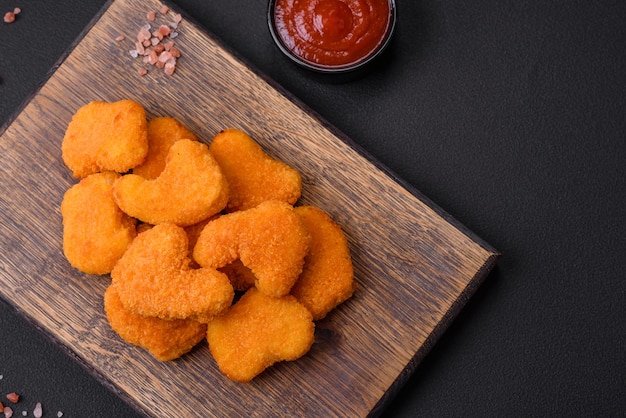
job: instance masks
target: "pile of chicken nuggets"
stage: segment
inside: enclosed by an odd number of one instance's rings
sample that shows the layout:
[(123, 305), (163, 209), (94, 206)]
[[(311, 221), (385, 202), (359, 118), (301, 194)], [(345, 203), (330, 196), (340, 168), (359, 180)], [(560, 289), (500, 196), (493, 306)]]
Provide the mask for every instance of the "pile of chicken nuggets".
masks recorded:
[(179, 358), (206, 338), (211, 353), (221, 372), (234, 381), (246, 383), (277, 362), (297, 360), (309, 351), (314, 341), (315, 323), (353, 295), (356, 286), (348, 243), (342, 230), (325, 211), (317, 207), (298, 205), (302, 190), (301, 176), (295, 169), (267, 154), (247, 133), (232, 128), (221, 131), (206, 145), (176, 119), (166, 116), (148, 120), (144, 107), (131, 99), (114, 102), (93, 101), (78, 109), (68, 126), (62, 144), (62, 159), (79, 182), (66, 191), (60, 208), (63, 220), (63, 251), (71, 266), (85, 273), (112, 277), (104, 296), (104, 307), (110, 327), (124, 340), (145, 349), (162, 362)]

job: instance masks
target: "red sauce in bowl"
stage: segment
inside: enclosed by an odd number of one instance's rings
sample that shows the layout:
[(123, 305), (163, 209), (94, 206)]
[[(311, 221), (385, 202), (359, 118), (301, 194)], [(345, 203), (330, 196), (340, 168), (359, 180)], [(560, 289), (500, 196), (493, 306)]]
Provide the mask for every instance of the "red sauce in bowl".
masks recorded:
[(344, 66), (358, 62), (370, 56), (384, 41), (391, 23), (391, 12), (389, 0), (276, 0), (274, 11), (274, 25), (278, 36), (286, 48), (299, 57), (315, 65), (330, 67)]

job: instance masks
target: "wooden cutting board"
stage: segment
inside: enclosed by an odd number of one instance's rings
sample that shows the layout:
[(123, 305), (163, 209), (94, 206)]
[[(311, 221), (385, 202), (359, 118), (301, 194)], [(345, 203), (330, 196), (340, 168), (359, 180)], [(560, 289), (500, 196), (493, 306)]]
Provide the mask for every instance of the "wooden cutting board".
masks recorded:
[[(21, 110), (0, 131), (0, 216), (2, 231), (0, 258), (0, 294), (38, 328), (50, 336), (94, 376), (146, 416), (365, 416), (379, 413), (404, 382), (495, 263), (498, 253), (420, 194), (366, 156), (355, 144), (271, 81), (250, 68), (189, 18), (182, 21), (176, 41), (183, 54), (173, 77), (153, 69), (142, 78), (136, 72), (142, 62), (129, 54), (138, 31), (146, 22), (146, 11), (161, 9), (161, 3), (150, 0), (114, 0), (107, 4)], [(59, 208), (64, 192), (76, 182), (61, 161), (60, 145), (66, 127), (76, 109), (92, 100), (112, 101), (131, 98), (143, 104), (150, 116), (174, 116), (207, 143), (221, 128), (232, 127), (248, 131), (268, 153), (300, 170), (304, 181), (302, 203), (323, 207), (343, 227), (349, 239), (358, 287), (354, 297), (317, 324), (316, 342), (305, 358), (273, 367), (248, 384), (233, 383), (220, 374), (204, 342), (183, 358), (163, 364), (141, 349), (124, 343), (109, 327), (103, 312), (103, 294), (111, 278), (83, 275), (69, 266), (62, 253), (62, 229)], [(114, 40), (121, 34), (127, 35), (123, 42)]]

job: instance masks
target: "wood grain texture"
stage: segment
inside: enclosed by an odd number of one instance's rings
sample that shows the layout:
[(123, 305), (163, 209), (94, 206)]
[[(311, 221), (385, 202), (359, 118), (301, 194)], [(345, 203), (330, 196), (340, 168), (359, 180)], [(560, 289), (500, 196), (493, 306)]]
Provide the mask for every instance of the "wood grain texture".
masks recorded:
[[(30, 321), (49, 335), (103, 382), (146, 416), (240, 416), (364, 416), (377, 414), (408, 376), (494, 264), (498, 253), (408, 186), (402, 184), (383, 168), (369, 159), (346, 138), (299, 103), (251, 69), (190, 20), (183, 20), (177, 42), (183, 54), (173, 78), (153, 69), (143, 78), (135, 73), (141, 62), (127, 54), (139, 28), (145, 24), (146, 10), (159, 10), (161, 3), (150, 0), (116, 0), (109, 3), (60, 64), (14, 119), (0, 131), (0, 218), (2, 229), (0, 260), (0, 294)], [(111, 278), (84, 275), (71, 268), (63, 256), (60, 205), (64, 192), (76, 182), (62, 163), (60, 145), (66, 127), (77, 108), (92, 100), (113, 101), (132, 98), (144, 105), (150, 117), (168, 115), (177, 118), (207, 143), (219, 131), (229, 126), (247, 131), (270, 154), (301, 171), (304, 184), (301, 203), (316, 205), (327, 210), (346, 232), (351, 248), (358, 287), (354, 297), (317, 324), (317, 340), (309, 354), (297, 361), (279, 364), (245, 385), (230, 382), (219, 373), (204, 342), (177, 362), (159, 363), (143, 350), (124, 343), (109, 327), (103, 312), (103, 294)], [(121, 32), (127, 36), (122, 43), (114, 40)]]

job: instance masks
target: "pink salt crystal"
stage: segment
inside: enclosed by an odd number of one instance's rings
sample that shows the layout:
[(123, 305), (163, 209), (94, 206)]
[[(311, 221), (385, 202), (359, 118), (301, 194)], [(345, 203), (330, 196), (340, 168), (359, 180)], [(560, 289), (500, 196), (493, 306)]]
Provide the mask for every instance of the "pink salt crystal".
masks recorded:
[(154, 47), (154, 51), (158, 54), (159, 54), (165, 50), (167, 49), (166, 46), (167, 45), (159, 44)]
[[(138, 35), (138, 38), (140, 41), (147, 40), (151, 38), (151, 34), (149, 28), (145, 27), (143, 27), (140, 31)], [(139, 36), (141, 36), (141, 39), (139, 39)]]
[(173, 14), (172, 18), (174, 22), (179, 23), (182, 21), (182, 15), (180, 14), (175, 14), (177, 13)]
[(139, 55), (143, 55), (145, 51), (144, 45), (140, 42), (136, 42), (136, 50), (138, 54)]
[(158, 60), (157, 52), (154, 50), (150, 52), (150, 53), (148, 56), (148, 62), (150, 65), (154, 65)]
[(159, 56), (159, 61), (164, 62), (168, 61), (172, 56), (170, 52), (168, 51), (163, 51)]
[(161, 25), (158, 30), (158, 31), (163, 37), (168, 36), (171, 32), (171, 30), (169, 26), (165, 25)]
[(163, 5), (160, 10), (160, 13), (164, 15), (168, 13), (169, 11), (170, 10), (168, 6), (164, 5)]
[(155, 46), (159, 44), (160, 42), (160, 40), (158, 38), (154, 37), (152, 39), (151, 37), (151, 42), (152, 46)]
[(147, 13), (147, 20), (151, 22), (155, 20), (156, 18), (156, 12), (152, 11), (151, 11)]
[(138, 74), (141, 76), (145, 76), (148, 72), (149, 71), (145, 68), (142, 67), (138, 69)]
[(41, 403), (39, 402), (37, 402), (35, 407), (33, 411), (33, 416), (36, 418), (41, 418), (43, 414), (42, 409)]
[(4, 16), (3, 20), (4, 20), (5, 23), (13, 23), (15, 20), (15, 13), (13, 12), (7, 12)]
[(125, 38), (125, 36), (124, 35), (120, 35), (114, 39), (118, 42), (119, 42), (123, 41)]
[(15, 403), (19, 402), (20, 396), (18, 393), (14, 392), (7, 394), (6, 397), (10, 402)]
[(179, 49), (175, 47), (172, 47), (170, 50), (171, 55), (176, 58), (179, 58), (181, 55), (181, 53)]
[(174, 66), (176, 65), (169, 62), (167, 62), (164, 67), (164, 71), (166, 75), (170, 76), (174, 74), (176, 67)]
[(3, 410), (5, 418), (11, 418), (13, 415), (13, 411), (10, 407), (6, 406)]

